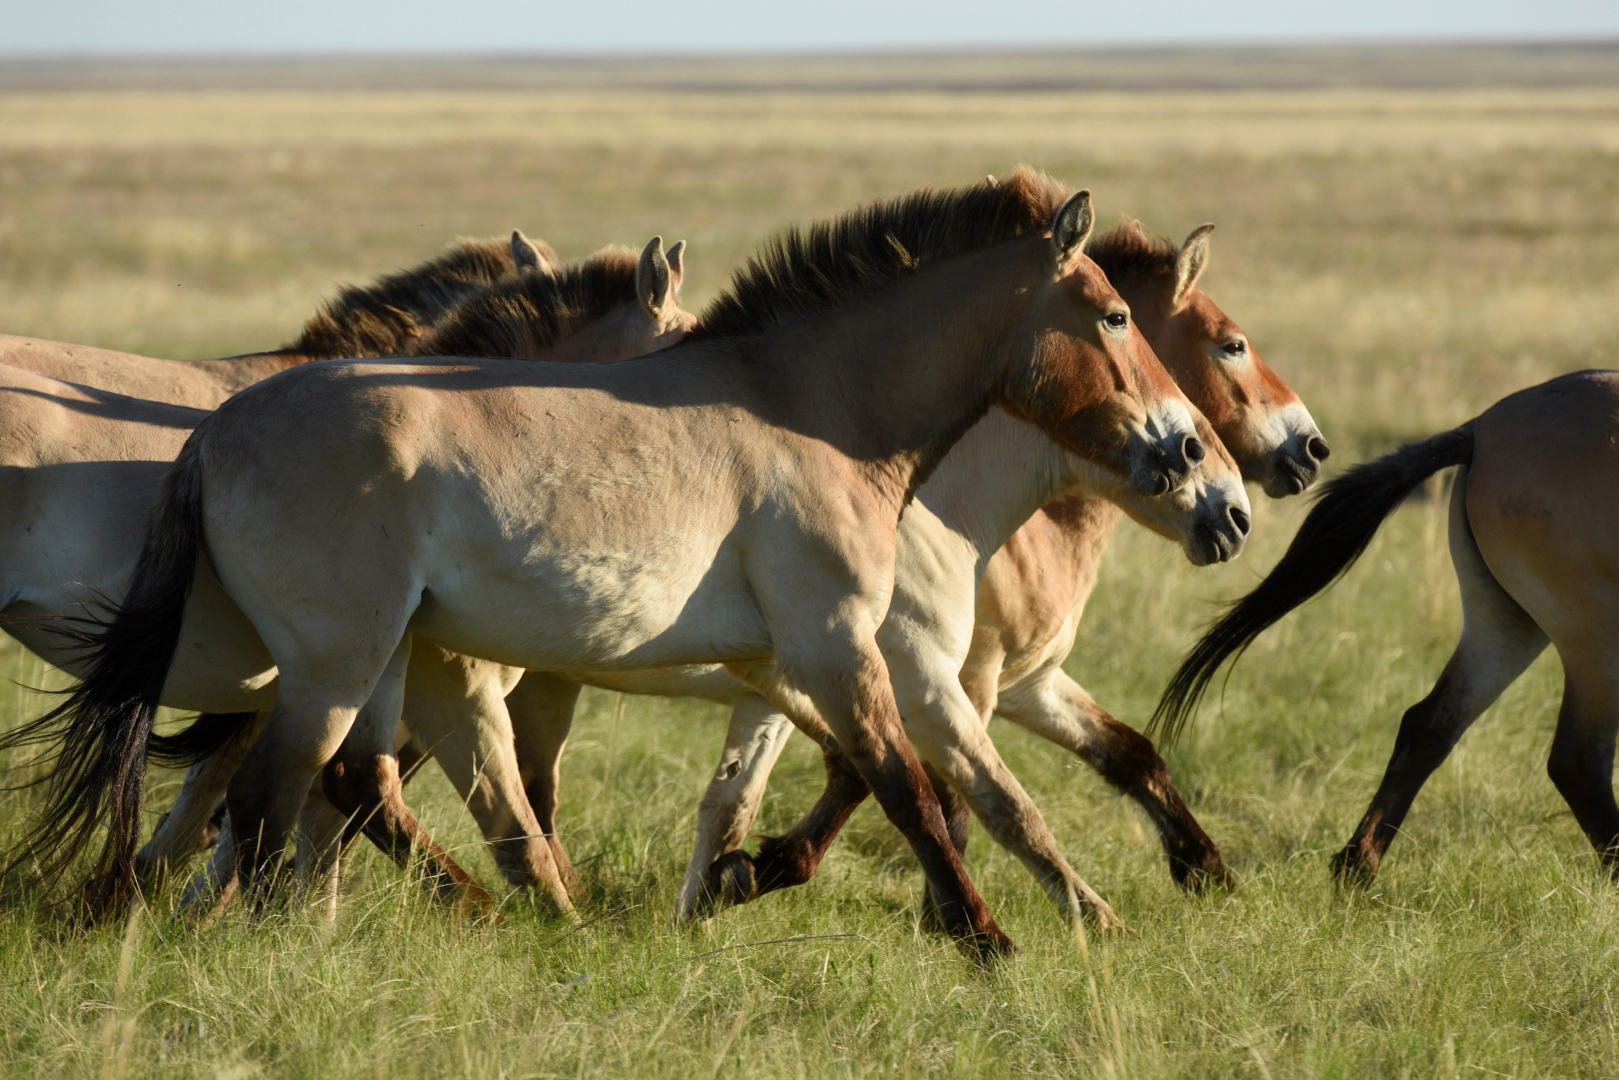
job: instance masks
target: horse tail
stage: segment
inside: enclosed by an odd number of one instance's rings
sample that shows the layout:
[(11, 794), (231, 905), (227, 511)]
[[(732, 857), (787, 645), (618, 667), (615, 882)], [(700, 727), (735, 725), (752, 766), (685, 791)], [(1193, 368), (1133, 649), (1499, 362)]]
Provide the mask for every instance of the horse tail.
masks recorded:
[(149, 745), (155, 742), (171, 756), (202, 756), (231, 732), (186, 732), (166, 740), (152, 738), (153, 720), (174, 655), (202, 541), (202, 472), (195, 433), (165, 478), (125, 599), (107, 617), (94, 620), (94, 629), (79, 634), (86, 658), (86, 677), (56, 709), (0, 738), (0, 749), (30, 743), (47, 743), (53, 750), (39, 814), (8, 870), (31, 864), (47, 883), (67, 871), (90, 845), (104, 817), (107, 829), (86, 895), (92, 914), (121, 904), (135, 886), (135, 853), (141, 832), (145, 770)]
[(1441, 469), (1471, 462), (1474, 442), (1473, 422), (1404, 446), (1383, 457), (1353, 467), (1326, 485), (1279, 563), (1253, 591), (1230, 606), (1187, 655), (1163, 693), (1147, 730), (1173, 744), (1220, 667), (1230, 658), (1243, 652), (1264, 630), (1332, 584), (1356, 562), (1386, 519), (1423, 481)]

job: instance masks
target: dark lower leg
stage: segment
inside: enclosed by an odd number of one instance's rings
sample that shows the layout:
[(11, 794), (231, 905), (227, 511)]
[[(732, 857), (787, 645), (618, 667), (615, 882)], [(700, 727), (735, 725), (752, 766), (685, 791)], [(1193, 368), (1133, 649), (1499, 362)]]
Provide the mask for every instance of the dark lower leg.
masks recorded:
[(1331, 860), (1334, 876), (1348, 883), (1369, 881), (1378, 871), (1381, 861), (1421, 788), (1446, 758), (1472, 717), (1458, 724), (1448, 703), (1453, 690), (1443, 676), (1431, 694), (1405, 712), (1393, 752), (1381, 783), (1369, 807), (1346, 846)]
[(1616, 717), (1608, 712), (1606, 698), (1589, 688), (1578, 688), (1571, 677), (1565, 683), (1565, 694), (1548, 764), (1548, 773), (1588, 838), (1612, 874), (1619, 878), (1619, 809), (1613, 789)]
[(1211, 883), (1229, 886), (1233, 882), (1218, 849), (1184, 803), (1169, 774), (1167, 766), (1148, 738), (1098, 708), (1092, 718), (1096, 738), (1078, 752), (1109, 784), (1143, 808), (1157, 829), (1175, 881), (1186, 888), (1199, 889)]
[(330, 803), (351, 820), (345, 834), (345, 844), (361, 832), (400, 866), (408, 866), (413, 849), (422, 851), (425, 860), (424, 872), (429, 885), (439, 897), (448, 897), (464, 889), (472, 899), (493, 905), (492, 899), (435, 843), (402, 800), (397, 759), (390, 755), (375, 754), (351, 761), (342, 753), (325, 768), (321, 785)]
[[(924, 763), (923, 769), (939, 802), (950, 838), (959, 856), (964, 857), (967, 850), (971, 812), (967, 803), (930, 764)], [(942, 929), (943, 925), (937, 909), (938, 902), (930, 886), (924, 891), (923, 924), (933, 929)]]
[(743, 903), (775, 890), (808, 883), (841, 828), (870, 793), (870, 788), (834, 742), (829, 742), (823, 748), (827, 782), (817, 803), (806, 816), (781, 836), (765, 837), (756, 857), (740, 849), (725, 854), (711, 864), (704, 878), (703, 909)]

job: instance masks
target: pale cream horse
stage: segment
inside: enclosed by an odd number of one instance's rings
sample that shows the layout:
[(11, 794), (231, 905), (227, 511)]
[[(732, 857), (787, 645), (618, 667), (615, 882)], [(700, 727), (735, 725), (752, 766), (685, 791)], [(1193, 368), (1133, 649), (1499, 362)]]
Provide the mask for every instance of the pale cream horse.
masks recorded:
[(88, 677), (59, 715), (61, 773), (35, 840), (46, 857), (72, 852), (110, 807), (102, 871), (130, 875), (144, 758), (164, 665), (179, 640), (184, 599), (203, 550), (276, 659), (281, 681), (275, 711), (229, 788), (240, 874), (249, 887), (267, 879), (316, 774), (341, 782), (392, 752), (412, 634), (449, 650), (531, 669), (635, 670), (694, 662), (731, 662), (806, 728), (830, 731), (918, 853), (948, 931), (981, 951), (1010, 947), (963, 871), (932, 792), (902, 734), (876, 637), (893, 585), (895, 527), (906, 499), (975, 417), (1005, 405), (1148, 495), (1182, 487), (1208, 451), (1193, 430), (1189, 408), (1081, 247), (1090, 227), (1088, 194), (1066, 199), (1045, 179), (1020, 171), (1008, 183), (906, 197), (785, 238), (745, 269), (690, 340), (659, 355), (607, 365), (498, 362), (340, 363), (297, 368), (234, 397), (200, 426), (176, 464), (125, 602), (95, 643)]
[[(950, 787), (935, 783), (959, 848), (965, 851), (967, 810), (978, 811), (995, 840), (1039, 817), (1031, 804), (1012, 807), (986, 779), (994, 775), (983, 727), (996, 713), (1074, 753), (1145, 810), (1157, 828), (1175, 880), (1191, 886), (1230, 878), (1216, 847), (1185, 806), (1152, 742), (1108, 714), (1063, 670), (1106, 546), (1124, 511), (1141, 520), (1128, 504), (1099, 492), (1083, 492), (1042, 507), (995, 552), (976, 550), (983, 581), (971, 606), (974, 625), (967, 630), (969, 601), (958, 597), (951, 612), (944, 590), (929, 580), (920, 589), (901, 572), (890, 620), (906, 609), (911, 639), (923, 628), (939, 627), (944, 656), (956, 661), (960, 690), (925, 682), (900, 702), (909, 733), (930, 732), (924, 758), (951, 763), (942, 771)], [(1129, 221), (1092, 240), (1086, 248), (1127, 303), (1154, 351), (1237, 460), (1243, 475), (1275, 498), (1298, 494), (1312, 484), (1330, 450), (1298, 396), (1266, 364), (1240, 327), (1197, 284), (1207, 262), (1211, 225), (1200, 226), (1179, 246)], [(698, 844), (682, 890), (679, 914), (687, 917), (714, 903), (734, 903), (809, 879), (837, 831), (865, 795), (864, 785), (840, 761), (828, 760), (829, 788), (809, 816), (782, 837), (766, 839), (757, 858), (741, 850), (776, 755), (785, 737), (785, 722), (747, 716), (732, 725), (722, 760), (698, 811)], [(902, 541), (913, 532), (928, 567), (947, 567), (962, 538), (975, 539), (973, 523), (959, 521), (959, 499), (936, 478), (918, 492), (924, 511), (901, 521)], [(1042, 831), (1038, 846), (1021, 836), (1010, 847), (1046, 881), (1053, 860)], [(1030, 451), (1028, 462), (1038, 472), (1041, 454)], [(531, 770), (538, 780), (550, 772), (538, 764)]]
[(1350, 841), (1333, 859), (1334, 874), (1352, 883), (1371, 879), (1422, 786), (1469, 727), (1551, 642), (1564, 667), (1564, 692), (1548, 763), (1550, 777), (1609, 871), (1619, 875), (1619, 811), (1612, 785), (1616, 732), (1619, 728), (1619, 499), (1619, 371), (1589, 371), (1567, 375), (1511, 395), (1465, 424), (1358, 466), (1329, 483), (1280, 562), (1260, 585), (1234, 605), (1192, 650), (1166, 691), (1156, 717), (1173, 737), (1225, 660), (1238, 654), (1265, 629), (1337, 580), (1359, 557), (1386, 518), (1429, 476), (1449, 466), (1458, 466), (1449, 504), (1449, 544), (1464, 607), (1461, 639), (1430, 694), (1405, 712), (1384, 779)]
[[(204, 412), (89, 389), (0, 366), (0, 504), (7, 508), (0, 534), (0, 626), (45, 659), (79, 675), (84, 671), (76, 640), (63, 632), (77, 618), (119, 598), (139, 554), (139, 532), (161, 493), (159, 480)], [(680, 278), (680, 244), (671, 268), (656, 238), (641, 255), (612, 248), (573, 265), (501, 280), (468, 301), (498, 303), (503, 319), (525, 321), (507, 332), (512, 341), (543, 354), (548, 345), (584, 346), (585, 356), (614, 348), (631, 355), (679, 339), (692, 321), (675, 300)], [(258, 636), (203, 566), (186, 606), (184, 641), (164, 688), (163, 704), (206, 712), (202, 727), (246, 723), (275, 698), (275, 668)], [(533, 851), (545, 845), (536, 827), (506, 820), (506, 800), (489, 801), (477, 777), (479, 749), (452, 736), (439, 749), (445, 772), (460, 785), (510, 873), (528, 882), (540, 868)], [(195, 850), (212, 803), (197, 822), (172, 814), (160, 827), (142, 865), (149, 872), (177, 854), (175, 842)], [(422, 712), (435, 719), (464, 706), (464, 695), (444, 678), (425, 649), (418, 681)], [(404, 851), (393, 843), (395, 857), (405, 856), (416, 829), (397, 799), (384, 812), (365, 815), (405, 831)], [(448, 884), (465, 883), (465, 875), (422, 837)], [(465, 334), (467, 324), (452, 317), (441, 328)]]
[(0, 364), (132, 397), (210, 410), (240, 390), (289, 367), (314, 360), (402, 354), (458, 304), (485, 286), (523, 272), (551, 273), (560, 262), (548, 244), (532, 241), (515, 230), (510, 240), (462, 240), (444, 254), (363, 287), (345, 287), (310, 318), (296, 340), (276, 350), (206, 361), (178, 361), (22, 336), (0, 335)]
[[(1186, 808), (1150, 741), (1108, 715), (1062, 670), (1108, 539), (1123, 511), (1170, 536), (1162, 500), (1134, 500), (1103, 484), (1088, 490), (1084, 464), (1021, 425), (991, 415), (950, 451), (901, 520), (895, 596), (880, 637), (908, 732), (930, 769), (950, 781), (935, 784), (959, 847), (965, 847), (965, 810), (977, 809), (992, 836), (1020, 857), (1070, 915), (1075, 895), (1106, 923), (1105, 907), (1072, 875), (1034, 807), (979, 729), (997, 711), (1079, 755), (1148, 811), (1160, 832), (1173, 875), (1185, 884), (1228, 877), (1218, 851)], [(1126, 301), (1160, 359), (1238, 457), (1244, 475), (1278, 497), (1299, 492), (1312, 482), (1329, 450), (1296, 394), (1267, 367), (1241, 330), (1196, 284), (1207, 261), (1210, 225), (1197, 229), (1178, 247), (1131, 222), (1092, 240), (1086, 248)], [(847, 815), (868, 794), (864, 782), (835, 754), (828, 757), (829, 788), (809, 818), (784, 837), (767, 839), (757, 859), (740, 850), (790, 724), (719, 666), (613, 676), (579, 675), (581, 681), (626, 691), (702, 697), (732, 705), (733, 714), (722, 759), (699, 808), (696, 845), (676, 909), (679, 918), (808, 880)], [(546, 832), (554, 835), (558, 760), (578, 683), (530, 674), (509, 699), (530, 799)], [(1209, 561), (1194, 533), (1179, 535), (1194, 562)], [(976, 598), (963, 586), (984, 578)]]

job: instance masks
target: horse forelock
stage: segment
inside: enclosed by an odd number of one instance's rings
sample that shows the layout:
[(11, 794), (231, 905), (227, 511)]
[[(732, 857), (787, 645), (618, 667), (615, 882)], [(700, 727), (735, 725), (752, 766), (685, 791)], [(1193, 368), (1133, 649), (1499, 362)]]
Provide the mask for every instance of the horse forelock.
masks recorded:
[(1167, 275), (1173, 280), (1180, 248), (1170, 239), (1134, 222), (1123, 221), (1112, 228), (1091, 238), (1084, 251), (1102, 270), (1117, 291)]
[(582, 260), (563, 265), (553, 274), (526, 274), (501, 280), (472, 294), (409, 349), (415, 355), (442, 355), (533, 358), (620, 305), (639, 302), (636, 281), (638, 253), (624, 247), (608, 247)]
[(298, 338), (281, 350), (315, 359), (400, 355), (433, 324), (476, 289), (513, 276), (516, 271), (508, 239), (459, 240), (447, 251), (412, 268), (383, 276), (368, 286), (345, 286), (307, 321)]
[(738, 270), (728, 288), (709, 305), (689, 340), (755, 334), (778, 324), (804, 318), (867, 295), (927, 267), (1032, 234), (1043, 234), (1068, 193), (1056, 180), (1022, 166), (1005, 179), (945, 190), (921, 189), (895, 199), (873, 203), (835, 219), (780, 233)]

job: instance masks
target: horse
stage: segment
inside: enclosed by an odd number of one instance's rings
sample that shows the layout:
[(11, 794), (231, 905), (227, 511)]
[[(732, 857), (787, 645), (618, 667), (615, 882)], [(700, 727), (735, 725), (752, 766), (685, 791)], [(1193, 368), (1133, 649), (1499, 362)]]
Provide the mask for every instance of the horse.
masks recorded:
[[(7, 555), (0, 576), (0, 626), (46, 660), (80, 675), (82, 657), (65, 628), (104, 600), (117, 598), (138, 556), (140, 526), (158, 499), (161, 477), (206, 412), (69, 385), (28, 372), (0, 368), (0, 476), (5, 484), (0, 503), (10, 508), (0, 542)], [(522, 342), (538, 354), (600, 324), (608, 328), (596, 343), (617, 342), (630, 354), (676, 340), (691, 323), (677, 302), (682, 244), (674, 245), (672, 267), (656, 237), (639, 256), (625, 249), (608, 249), (578, 263), (508, 278), (484, 288), (505, 297), (506, 318), (531, 318)], [(202, 726), (240, 724), (275, 700), (275, 668), (257, 635), (203, 567), (185, 611), (185, 644), (164, 688), (164, 705), (205, 711)], [(214, 803), (210, 799), (199, 808), (182, 798), (142, 854), (143, 877), (196, 848)], [(410, 838), (423, 843), (447, 888), (470, 885), (470, 880), (419, 831), (402, 803), (395, 803), (380, 818), (408, 839), (403, 847), (387, 837), (396, 858), (407, 854)], [(477, 764), (452, 741), (440, 750), (446, 773), (465, 787), (477, 813)], [(481, 823), (496, 830), (497, 858), (533, 873), (535, 841), (498, 843), (515, 830), (486, 818)], [(422, 676), (424, 708), (431, 715), (451, 709), (461, 700), (430, 669)], [(632, 338), (626, 307), (639, 311), (641, 338)], [(449, 694), (447, 706), (433, 694)]]
[(1612, 787), (1619, 671), (1614, 643), (1619, 642), (1619, 557), (1615, 556), (1612, 503), (1601, 497), (1619, 478), (1619, 371), (1587, 371), (1566, 375), (1507, 396), (1469, 422), (1356, 466), (1328, 483), (1282, 558), (1261, 584), (1231, 606), (1190, 651), (1161, 698), (1154, 720), (1172, 738), (1192, 714), (1216, 671), (1283, 616), (1329, 586), (1354, 564), (1384, 521), (1426, 479), (1446, 467), (1457, 467), (1448, 507), (1449, 547), (1464, 606), (1461, 638), (1429, 695), (1405, 711), (1383, 780), (1354, 833), (1330, 864), (1336, 879), (1351, 886), (1372, 880), (1423, 784), (1482, 712), (1552, 643), (1565, 667), (1564, 692), (1548, 763), (1549, 776), (1610, 873), (1619, 873), (1619, 810)]
[[(1140, 513), (1101, 492), (1079, 492), (1043, 506), (996, 550), (979, 542), (974, 626), (966, 629), (970, 598), (952, 597), (931, 578), (897, 577), (893, 636), (912, 641), (927, 628), (948, 626), (957, 641), (946, 648), (960, 691), (931, 680), (900, 700), (909, 733), (928, 732), (930, 763), (955, 763), (946, 783), (932, 773), (954, 839), (964, 854), (969, 809), (978, 811), (991, 835), (1028, 864), (1055, 895), (1053, 868), (1064, 865), (1022, 790), (1001, 779), (982, 729), (996, 713), (1076, 754), (1145, 811), (1156, 827), (1174, 880), (1186, 888), (1231, 880), (1217, 848), (1187, 809), (1152, 742), (1108, 714), (1063, 670), (1105, 549), (1122, 515)], [(1179, 246), (1129, 220), (1090, 241), (1086, 250), (1123, 297), (1154, 351), (1236, 459), (1243, 476), (1277, 499), (1300, 493), (1314, 482), (1330, 450), (1298, 396), (1268, 366), (1239, 326), (1197, 285), (1208, 260), (1211, 225), (1198, 226)], [(766, 837), (757, 857), (742, 850), (772, 765), (785, 740), (786, 722), (755, 709), (733, 721), (721, 762), (699, 807), (696, 848), (682, 889), (676, 918), (686, 918), (808, 880), (844, 821), (866, 794), (857, 777), (830, 759), (828, 789), (809, 815), (782, 837)], [(945, 565), (951, 540), (974, 536), (940, 471), (917, 495), (924, 511), (901, 520), (901, 538), (930, 553), (924, 565)], [(1023, 453), (1037, 473), (1041, 451), (1032, 446)], [(539, 764), (531, 770), (541, 779), (555, 772)], [(530, 790), (537, 804), (555, 796)]]
[[(1011, 948), (963, 870), (930, 787), (903, 736), (875, 634), (893, 586), (895, 532), (902, 507), (961, 433), (992, 406), (1006, 406), (1146, 495), (1181, 488), (1211, 451), (1194, 431), (1191, 408), (1151, 353), (1118, 297), (1081, 249), (1091, 227), (1090, 197), (1023, 170), (1004, 183), (914, 193), (784, 237), (748, 263), (684, 342), (658, 354), (606, 365), (454, 360), (339, 362), (291, 369), (232, 398), (197, 428), (170, 474), (128, 593), (90, 649), (88, 678), (33, 733), (58, 730), (58, 773), (32, 846), (47, 858), (73, 857), (111, 807), (98, 869), (113, 881), (129, 877), (143, 757), (198, 557), (205, 551), (222, 584), (261, 634), (281, 674), (275, 710), (228, 788), (240, 877), (263, 900), (309, 784), (367, 783), (375, 761), (392, 758), (404, 671), (416, 636), (452, 651), (529, 669), (640, 669), (692, 662), (728, 662), (801, 725), (831, 733), (916, 851), (934, 888), (944, 929), (980, 956)], [(1233, 555), (1242, 534), (1219, 531), (1214, 548)]]
[(486, 286), (524, 272), (551, 274), (560, 263), (551, 247), (514, 231), (510, 240), (461, 240), (445, 253), (409, 269), (384, 276), (367, 287), (346, 286), (309, 319), (295, 340), (275, 350), (204, 361), (180, 361), (18, 336), (0, 335), (0, 365), (35, 372), (61, 381), (92, 386), (125, 396), (209, 410), (244, 388), (285, 369), (314, 360), (401, 354), (460, 302)]

